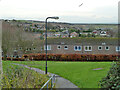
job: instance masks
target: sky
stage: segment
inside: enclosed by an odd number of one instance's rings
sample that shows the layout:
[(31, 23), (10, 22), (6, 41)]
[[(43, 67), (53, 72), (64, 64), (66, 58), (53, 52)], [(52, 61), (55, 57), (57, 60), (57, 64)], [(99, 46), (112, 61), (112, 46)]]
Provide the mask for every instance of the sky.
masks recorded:
[[(59, 18), (59, 20), (48, 20), (51, 21), (60, 22), (77, 23), (118, 23), (118, 4), (119, 0), (0, 0), (0, 19), (11, 19), (24, 20), (36, 20), (43, 21), (47, 18), (46, 17), (54, 16), (58, 16)], [(82, 6), (78, 6), (81, 5), (82, 3)]]

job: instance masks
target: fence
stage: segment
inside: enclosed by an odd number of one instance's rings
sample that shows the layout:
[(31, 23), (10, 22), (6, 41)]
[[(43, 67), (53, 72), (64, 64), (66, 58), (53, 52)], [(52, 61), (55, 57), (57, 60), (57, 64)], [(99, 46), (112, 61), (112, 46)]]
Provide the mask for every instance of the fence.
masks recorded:
[[(42, 86), (40, 90), (41, 90), (46, 87), (47, 89), (48, 90), (48, 89), (49, 85), (48, 87), (49, 83), (51, 84), (50, 86), (51, 90), (53, 89), (55, 82), (55, 75), (54, 75), (52, 76), (51, 76), (49, 80)], [(51, 80), (51, 83), (50, 82)]]

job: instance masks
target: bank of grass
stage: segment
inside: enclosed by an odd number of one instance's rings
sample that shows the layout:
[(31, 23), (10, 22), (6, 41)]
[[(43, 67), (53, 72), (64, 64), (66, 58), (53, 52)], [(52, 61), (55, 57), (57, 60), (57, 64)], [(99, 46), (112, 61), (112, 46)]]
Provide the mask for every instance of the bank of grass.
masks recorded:
[[(99, 81), (108, 74), (106, 73), (108, 72), (112, 62), (62, 62), (48, 61), (48, 72), (54, 73), (59, 75), (69, 80), (80, 88), (100, 88), (100, 86), (98, 86)], [(24, 61), (22, 62), (18, 61), (7, 61), (11, 63), (16, 63), (28, 65), (28, 66), (38, 68), (44, 70), (45, 70), (45, 62), (43, 61)], [(100, 70), (92, 70), (97, 68), (104, 68)]]
[(41, 88), (44, 84), (44, 83), (50, 78), (46, 76), (48, 75), (42, 75), (32, 70), (30, 70), (26, 68), (20, 66), (14, 65), (7, 61), (3, 61), (3, 70), (2, 83), (2, 87), (5, 88)]

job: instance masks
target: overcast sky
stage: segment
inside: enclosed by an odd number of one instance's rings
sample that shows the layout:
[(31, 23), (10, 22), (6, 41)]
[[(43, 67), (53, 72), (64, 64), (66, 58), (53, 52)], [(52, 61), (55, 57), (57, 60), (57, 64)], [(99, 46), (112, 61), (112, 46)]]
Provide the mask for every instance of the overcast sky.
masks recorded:
[[(46, 17), (51, 16), (59, 16), (60, 19), (56, 21), (59, 21), (57, 22), (63, 21), (61, 22), (79, 23), (117, 23), (118, 21), (118, 1), (120, 0), (0, 0), (0, 18), (3, 19), (21, 19), (38, 20), (42, 21), (45, 20)], [(83, 2), (83, 5), (79, 7), (80, 6)], [(55, 21), (57, 20), (52, 20)]]

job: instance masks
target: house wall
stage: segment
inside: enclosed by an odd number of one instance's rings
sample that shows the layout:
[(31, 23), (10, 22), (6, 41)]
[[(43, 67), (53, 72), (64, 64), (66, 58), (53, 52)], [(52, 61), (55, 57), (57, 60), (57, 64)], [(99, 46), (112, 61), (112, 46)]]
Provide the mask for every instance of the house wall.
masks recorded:
[[(48, 50), (48, 53), (59, 54), (118, 54), (118, 52), (116, 50), (116, 46), (118, 45), (82, 45), (78, 44), (72, 45), (68, 45), (67, 44), (68, 48), (69, 49), (65, 49), (63, 48), (67, 45), (64, 45), (63, 44), (59, 46), (61, 46), (61, 49), (58, 49), (57, 46), (59, 45), (51, 45), (51, 50)], [(36, 46), (34, 51), (32, 47), (32, 50), (31, 51), (27, 51), (26, 54), (33, 53), (45, 53), (44, 46), (38, 46), (40, 47)], [(8, 56), (12, 56), (10, 55), (15, 56), (16, 56), (14, 52), (14, 49), (10, 49), (9, 53), (7, 53)], [(92, 51), (85, 51), (84, 48), (86, 46), (92, 46)], [(81, 46), (81, 51), (76, 51), (74, 50), (74, 46)], [(25, 52), (22, 51), (24, 50), (18, 50), (17, 55), (22, 56)], [(111, 48), (109, 50), (105, 50), (105, 46), (109, 46)], [(98, 50), (98, 46), (102, 46), (102, 50)]]
[[(61, 47), (61, 49), (57, 49), (57, 46), (59, 45), (51, 45), (51, 50), (48, 50), (48, 53), (61, 54), (118, 54), (117, 50), (116, 52), (116, 47), (117, 45), (112, 46), (114, 45), (93, 45), (92, 47), (92, 51), (86, 51), (84, 50), (84, 45), (82, 45), (80, 45), (79, 46), (83, 46), (82, 47), (81, 51), (76, 51), (74, 50), (74, 46), (78, 46), (78, 45), (67, 45), (68, 47), (68, 48), (66, 51), (64, 48), (65, 45), (60, 45)], [(102, 50), (98, 50), (98, 46), (102, 46)], [(110, 47), (109, 50), (105, 50), (105, 47), (108, 46)], [(92, 46), (90, 45), (85, 45), (85, 46)]]

